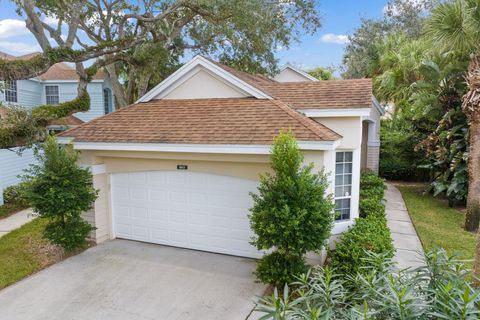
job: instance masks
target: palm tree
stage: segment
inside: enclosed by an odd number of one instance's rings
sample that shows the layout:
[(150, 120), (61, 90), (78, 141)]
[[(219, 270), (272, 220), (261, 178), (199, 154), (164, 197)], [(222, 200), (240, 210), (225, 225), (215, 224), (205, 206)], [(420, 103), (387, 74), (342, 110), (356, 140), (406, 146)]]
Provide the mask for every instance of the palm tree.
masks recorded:
[(480, 223), (480, 0), (456, 0), (439, 5), (433, 12), (427, 23), (427, 35), (432, 41), (432, 45), (439, 46), (445, 51), (456, 51), (470, 55), (470, 62), (465, 76), (468, 90), (463, 98), (462, 109), (469, 119), (470, 141), (470, 151), (468, 168), (469, 176), (469, 188), (467, 200), (467, 212), (465, 222), (465, 230), (473, 232), (477, 231)]
[[(441, 48), (445, 51), (456, 51), (470, 55), (470, 62), (465, 76), (468, 90), (463, 98), (462, 109), (468, 118), (470, 135), (468, 168), (469, 178), (469, 186), (467, 200), (467, 210), (464, 229), (473, 232), (478, 230), (480, 221), (480, 0), (455, 0), (440, 5), (434, 10), (427, 22), (427, 35), (432, 39), (432, 44)], [(475, 276), (480, 276), (480, 232), (477, 236), (477, 242), (474, 269)]]

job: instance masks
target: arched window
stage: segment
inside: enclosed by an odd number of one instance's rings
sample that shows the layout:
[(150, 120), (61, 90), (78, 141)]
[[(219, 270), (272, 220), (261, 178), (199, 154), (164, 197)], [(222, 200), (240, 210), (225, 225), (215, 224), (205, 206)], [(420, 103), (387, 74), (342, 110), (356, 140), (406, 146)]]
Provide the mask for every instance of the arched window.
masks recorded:
[(111, 112), (112, 112), (112, 101), (111, 90), (107, 88), (105, 88), (104, 90), (103, 88), (104, 100), (104, 113), (107, 114)]

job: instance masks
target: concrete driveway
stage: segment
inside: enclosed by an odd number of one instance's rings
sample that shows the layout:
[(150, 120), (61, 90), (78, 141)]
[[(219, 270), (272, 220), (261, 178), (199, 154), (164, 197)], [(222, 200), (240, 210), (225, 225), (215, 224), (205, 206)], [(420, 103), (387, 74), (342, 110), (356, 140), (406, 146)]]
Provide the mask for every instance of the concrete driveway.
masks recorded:
[(253, 307), (256, 296), (261, 295), (266, 287), (254, 282), (253, 272), (256, 263), (249, 259), (123, 240), (114, 240), (99, 245), (40, 272), (12, 286), (0, 291), (0, 319), (50, 319), (72, 320), (77, 319), (127, 319), (131, 320), (142, 319), (246, 319)]

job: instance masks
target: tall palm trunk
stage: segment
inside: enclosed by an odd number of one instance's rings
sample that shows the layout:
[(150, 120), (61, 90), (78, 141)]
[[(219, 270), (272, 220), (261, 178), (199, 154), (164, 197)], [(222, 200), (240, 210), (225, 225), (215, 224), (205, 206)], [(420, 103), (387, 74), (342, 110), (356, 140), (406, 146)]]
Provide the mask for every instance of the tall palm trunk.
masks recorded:
[[(470, 62), (467, 77), (467, 82), (469, 90), (464, 97), (462, 108), (468, 117), (469, 123), (470, 138), (468, 167), (469, 183), (467, 201), (467, 210), (465, 222), (465, 230), (472, 232), (477, 231), (480, 223), (480, 55), (475, 55)], [(480, 260), (480, 251), (476, 256)]]

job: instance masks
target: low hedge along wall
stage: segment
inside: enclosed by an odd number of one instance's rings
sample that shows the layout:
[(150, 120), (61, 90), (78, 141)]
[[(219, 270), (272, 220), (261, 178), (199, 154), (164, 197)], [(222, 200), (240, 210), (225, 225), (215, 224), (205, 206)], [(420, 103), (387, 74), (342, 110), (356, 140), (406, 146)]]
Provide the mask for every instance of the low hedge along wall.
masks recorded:
[(385, 216), (385, 205), (382, 203), (386, 187), (383, 179), (371, 173), (364, 173), (361, 178), (360, 187), (360, 201), (359, 206), (360, 212), (360, 216), (352, 227), (341, 236), (339, 242), (337, 242), (335, 251), (330, 253), (331, 258), (330, 263), (339, 273), (353, 275), (367, 268), (366, 251), (370, 251), (376, 253), (385, 253), (393, 258), (394, 250), (390, 233)]

